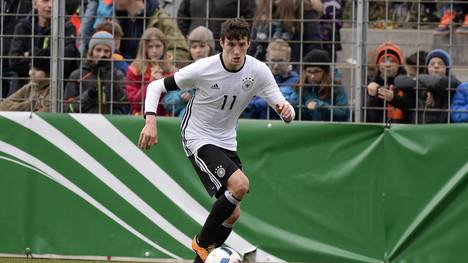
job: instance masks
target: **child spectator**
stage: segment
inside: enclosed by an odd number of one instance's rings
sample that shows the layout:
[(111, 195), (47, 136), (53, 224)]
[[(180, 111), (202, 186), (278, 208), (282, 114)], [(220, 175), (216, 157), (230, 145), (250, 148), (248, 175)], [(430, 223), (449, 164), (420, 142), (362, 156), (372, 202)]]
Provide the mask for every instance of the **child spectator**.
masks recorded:
[(129, 64), (128, 63), (125, 59), (124, 55), (120, 52), (121, 43), (122, 35), (123, 37), (123, 32), (119, 24), (115, 22), (111, 21), (104, 21), (103, 23), (99, 24), (96, 28), (97, 31), (104, 31), (109, 33), (113, 35), (115, 40), (114, 47), (115, 47), (114, 52), (112, 55), (112, 57), (115, 68), (119, 70), (125, 75), (127, 74)]
[(378, 64), (379, 74), (367, 85), (366, 122), (373, 122), (382, 123), (384, 120), (399, 123), (410, 123), (411, 117), (409, 113), (410, 109), (414, 108), (415, 102), (415, 94), (413, 89), (402, 89), (393, 87), (395, 76), (402, 75), (407, 75), (402, 66), (403, 59), (403, 55), (399, 46), (395, 44), (387, 42), (380, 45), (376, 50), (376, 64)]
[(64, 94), (65, 101), (64, 106), (64, 112), (70, 112), (93, 113), (107, 114), (111, 113), (116, 114), (124, 114), (128, 113), (128, 104), (127, 106), (124, 85), (124, 75), (119, 71), (111, 67), (111, 57), (113, 52), (114, 42), (113, 36), (109, 33), (104, 31), (98, 31), (91, 38), (87, 55), (87, 60), (82, 69), (77, 69), (70, 75), (69, 80), (66, 84)]
[[(190, 55), (193, 61), (213, 55), (215, 48), (215, 44), (213, 34), (209, 29), (203, 26), (199, 26), (192, 30), (188, 37), (188, 43)], [(185, 108), (188, 102), (192, 97), (194, 93), (190, 91), (173, 90), (166, 93), (163, 100), (163, 105), (165, 110), (172, 116), (182, 116), (185, 112)]]
[(0, 111), (29, 111), (46, 112), (50, 111), (49, 104), (49, 89), (50, 81), (49, 77), (50, 73), (50, 52), (46, 49), (41, 49), (36, 52), (29, 71), (30, 82), (1, 102), (0, 103)]
[[(156, 28), (148, 28), (143, 34), (139, 44), (137, 55), (134, 61), (129, 67), (126, 78), (126, 91), (128, 99), (131, 105), (131, 113), (135, 115), (140, 115), (143, 109), (146, 92), (146, 90), (150, 82), (172, 75), (178, 70), (167, 58), (167, 42), (166, 37), (162, 31)], [(159, 116), (168, 114), (160, 103), (157, 113)], [(161, 102), (164, 96), (161, 96)]]
[[(292, 69), (290, 62), (291, 56), (291, 49), (288, 43), (284, 40), (280, 39), (276, 39), (268, 45), (266, 57), (269, 67), (279, 87), (282, 94), (289, 103), (294, 106), (298, 104), (298, 96), (294, 86), (298, 83), (299, 77), (298, 73)], [(250, 102), (244, 112), (244, 117), (259, 119), (279, 119), (279, 116), (271, 109), (266, 101), (256, 95)]]
[[(248, 53), (261, 61), (265, 61), (266, 48), (269, 42), (273, 39), (282, 39), (291, 43), (291, 54), (292, 62), (298, 62), (300, 59), (301, 45), (303, 45), (303, 55), (313, 49), (322, 48), (322, 40), (320, 34), (320, 26), (317, 20), (322, 15), (323, 7), (320, 0), (293, 1), (289, 0), (280, 0), (276, 1), (264, 0), (260, 0), (255, 13), (252, 29), (252, 43)], [(302, 16), (306, 22), (299, 22)], [(300, 43), (301, 41), (308, 42), (304, 44)], [(302, 7), (304, 8), (302, 15)]]
[[(9, 57), (10, 55), (10, 69), (16, 72), (17, 77), (21, 78), (12, 90), (15, 91), (26, 83), (28, 76), (29, 66), (31, 62), (31, 57), (35, 56), (35, 52), (39, 49), (50, 49), (51, 35), (52, 0), (33, 0), (33, 5), (34, 9), (29, 16), (21, 20), (16, 24), (13, 39), (10, 44)], [(64, 57), (71, 58), (77, 57), (77, 52), (74, 39), (75, 33), (75, 28), (68, 22), (65, 26), (65, 42)], [(67, 76), (72, 71), (78, 67), (76, 61), (70, 60), (64, 60), (64, 76)]]
[(331, 60), (327, 51), (315, 49), (306, 54), (303, 60), (304, 64), (303, 68), (304, 76), (302, 82), (302, 102), (303, 104), (301, 108), (303, 120), (328, 121), (348, 121), (350, 113), (348, 106), (348, 100), (346, 92), (339, 80), (333, 78), (330, 69)]
[(455, 94), (452, 100), (451, 111), (451, 117), (454, 123), (455, 122), (468, 122), (468, 83), (465, 82), (458, 86)]
[(424, 73), (426, 71), (425, 66), (425, 61), (427, 54), (427, 52), (421, 50), (419, 51), (414, 53), (405, 59), (405, 62), (404, 67), (406, 72), (409, 77), (415, 78), (420, 75)]
[(450, 101), (454, 94), (454, 90), (460, 83), (457, 78), (450, 73), (451, 65), (451, 60), (449, 55), (445, 50), (439, 49), (434, 49), (428, 53), (425, 59), (425, 64), (427, 68), (427, 74), (420, 74), (417, 79), (407, 76), (398, 76), (395, 80), (395, 85), (397, 88), (408, 89), (417, 89), (418, 99), (418, 104), (417, 115), (414, 115), (414, 122), (423, 124), (428, 123), (445, 123), (449, 122), (449, 117)]

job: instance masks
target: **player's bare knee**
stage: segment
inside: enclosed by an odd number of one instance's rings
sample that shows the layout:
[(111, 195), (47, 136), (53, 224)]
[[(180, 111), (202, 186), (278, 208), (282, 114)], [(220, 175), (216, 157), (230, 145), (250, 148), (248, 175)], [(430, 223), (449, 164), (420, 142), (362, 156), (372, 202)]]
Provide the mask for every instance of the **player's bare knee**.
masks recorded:
[(242, 200), (243, 196), (249, 191), (249, 181), (247, 177), (245, 176), (241, 170), (238, 170), (232, 174), (228, 181), (227, 189), (228, 187), (228, 189), (237, 199)]
[(242, 180), (238, 186), (237, 192), (243, 196), (244, 195), (249, 191), (249, 181), (247, 177), (245, 175), (244, 178), (246, 180)]

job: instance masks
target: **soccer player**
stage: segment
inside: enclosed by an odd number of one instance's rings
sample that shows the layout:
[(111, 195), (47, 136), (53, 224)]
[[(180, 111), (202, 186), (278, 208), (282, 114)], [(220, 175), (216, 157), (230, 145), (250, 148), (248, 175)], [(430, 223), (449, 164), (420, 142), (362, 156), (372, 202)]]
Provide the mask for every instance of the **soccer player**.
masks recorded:
[(250, 29), (248, 24), (243, 18), (232, 18), (222, 24), (220, 42), (222, 53), (198, 60), (190, 65), (183, 68), (172, 76), (152, 82), (148, 87), (145, 102), (145, 115), (146, 123), (140, 134), (138, 145), (141, 149), (148, 149), (157, 142), (156, 111), (161, 93), (172, 90), (179, 89), (184, 90), (195, 89), (195, 94), (189, 102), (181, 124), (181, 132), (184, 149), (209, 195), (217, 198), (200, 232), (192, 241), (192, 247), (197, 255), (194, 262), (204, 262), (210, 251), (223, 244), (231, 232), (233, 225), (240, 216), (240, 202), (249, 189), (249, 180), (243, 172), (241, 162), (237, 154), (236, 129), (238, 118), (251, 99), (257, 95), (265, 99), (276, 111), (287, 124), (295, 118), (294, 109), (286, 100), (280, 91), (272, 74), (267, 65), (246, 54), (250, 44)]

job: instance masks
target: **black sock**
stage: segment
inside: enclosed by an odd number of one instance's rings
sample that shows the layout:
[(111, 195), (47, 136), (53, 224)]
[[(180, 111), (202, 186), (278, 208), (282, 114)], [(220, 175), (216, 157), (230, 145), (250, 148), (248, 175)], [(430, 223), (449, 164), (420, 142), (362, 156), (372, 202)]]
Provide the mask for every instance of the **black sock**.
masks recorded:
[(193, 262), (194, 263), (203, 263), (203, 261), (197, 254)]
[(207, 218), (200, 233), (198, 235), (198, 242), (200, 246), (205, 247), (211, 245), (214, 241), (216, 233), (219, 227), (232, 213), (236, 207), (239, 202), (229, 191), (225, 191), (223, 195), (217, 199), (212, 208), (210, 213)]
[(222, 223), (218, 228), (214, 238), (214, 244), (215, 242), (217, 247), (222, 246), (229, 236), (232, 231), (233, 225), (225, 223)]

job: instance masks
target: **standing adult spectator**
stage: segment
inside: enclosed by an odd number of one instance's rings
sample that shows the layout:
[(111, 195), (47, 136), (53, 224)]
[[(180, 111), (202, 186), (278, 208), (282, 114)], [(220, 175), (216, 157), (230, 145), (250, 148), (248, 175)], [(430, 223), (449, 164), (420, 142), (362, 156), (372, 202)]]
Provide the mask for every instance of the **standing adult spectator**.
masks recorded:
[[(147, 88), (150, 82), (173, 75), (178, 70), (167, 57), (167, 41), (166, 37), (162, 31), (156, 28), (149, 28), (144, 32), (140, 41), (137, 55), (134, 61), (129, 67), (126, 77), (126, 93), (131, 106), (131, 113), (134, 115), (140, 115), (143, 111), (144, 102)], [(158, 115), (168, 115), (161, 104), (158, 109)]]
[[(35, 52), (39, 49), (49, 49), (51, 44), (51, 20), (53, 0), (33, 0), (33, 5), (34, 9), (29, 16), (21, 20), (16, 24), (13, 39), (10, 44), (9, 57), (10, 55), (10, 69), (15, 71), (18, 77), (21, 78), (16, 86), (9, 91), (11, 92), (16, 90), (27, 82), (29, 67), (31, 61), (31, 57), (35, 56)], [(72, 58), (77, 57), (77, 50), (75, 44), (75, 28), (70, 23), (66, 23), (65, 28), (65, 39), (64, 54), (65, 58)], [(64, 76), (68, 76), (72, 71), (78, 67), (77, 62), (73, 60), (64, 60)]]
[[(301, 56), (301, 44), (303, 49), (302, 54), (306, 54), (313, 49), (322, 49), (322, 40), (320, 34), (320, 25), (318, 21), (322, 14), (323, 6), (320, 0), (307, 0), (303, 1), (295, 0), (279, 0), (275, 1), (265, 0), (261, 0), (256, 9), (252, 28), (252, 43), (249, 54), (260, 60), (265, 60), (266, 48), (269, 42), (273, 39), (282, 39), (291, 43), (292, 55), (292, 62), (299, 62)], [(306, 22), (301, 21), (302, 15)]]
[(1, 73), (2, 89), (0, 97), (7, 97), (9, 93), (10, 87), (13, 81), (8, 78), (14, 78), (15, 76), (14, 71), (9, 68), (8, 52), (9, 52), (10, 43), (13, 39), (12, 36), (14, 33), (15, 26), (18, 22), (20, 20), (26, 17), (30, 12), (32, 8), (31, 0), (3, 0), (0, 9), (0, 13), (2, 13), (2, 21), (0, 24), (0, 32), (2, 44), (1, 49), (1, 53), (2, 57), (0, 58), (2, 67)]
[(111, 59), (114, 42), (113, 36), (107, 32), (101, 31), (97, 31), (93, 36), (89, 44), (89, 49), (87, 55), (87, 60), (83, 68), (73, 71), (65, 87), (64, 97), (65, 99), (64, 110), (66, 112), (94, 113), (107, 114), (111, 113), (116, 114), (124, 114), (128, 113), (128, 109), (124, 86), (124, 75), (118, 70), (111, 68)]
[[(220, 36), (221, 23), (229, 18), (242, 17), (248, 20), (252, 19), (254, 15), (256, 0), (225, 0), (221, 1), (201, 0), (182, 0), (178, 12), (178, 25), (183, 34), (186, 36), (195, 28), (199, 26), (205, 26), (213, 32), (215, 40), (219, 40)], [(216, 42), (216, 50), (220, 50), (220, 46), (218, 42)]]
[(301, 108), (303, 120), (330, 121), (348, 121), (350, 113), (347, 94), (340, 81), (336, 79), (330, 69), (331, 60), (327, 51), (314, 49), (305, 55), (304, 60), (304, 76), (302, 82), (302, 103)]
[(416, 103), (415, 93), (413, 89), (405, 89), (394, 87), (394, 78), (399, 75), (407, 75), (402, 65), (403, 61), (403, 55), (399, 46), (393, 43), (387, 42), (377, 47), (376, 52), (376, 64), (378, 64), (379, 74), (367, 85), (366, 118), (366, 122), (373, 122), (382, 123), (384, 120), (399, 123), (411, 123), (411, 116), (409, 110), (414, 108)]

